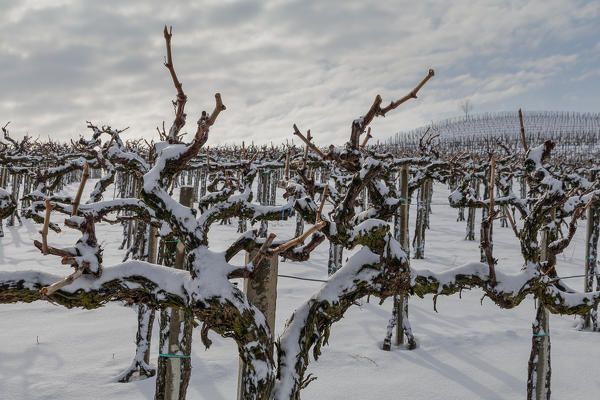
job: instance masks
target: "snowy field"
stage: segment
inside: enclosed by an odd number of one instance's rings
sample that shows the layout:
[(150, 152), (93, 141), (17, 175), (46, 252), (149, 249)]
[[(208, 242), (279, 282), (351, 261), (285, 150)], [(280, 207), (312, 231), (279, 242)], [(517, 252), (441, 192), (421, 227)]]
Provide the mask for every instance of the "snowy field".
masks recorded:
[[(529, 298), (514, 310), (502, 310), (486, 298), (480, 303), (482, 292), (477, 289), (437, 299), (438, 314), (433, 309), (431, 295), (422, 300), (411, 296), (409, 314), (418, 349), (411, 351), (393, 347), (390, 353), (380, 350), (392, 308), (391, 299), (380, 306), (375, 298), (350, 309), (343, 320), (333, 326), (330, 342), (317, 362), (311, 362), (308, 372), (319, 377), (303, 391), (302, 399), (520, 399), (525, 397), (527, 368), (531, 342), (531, 326), (535, 313), (533, 301)], [(122, 400), (153, 399), (154, 379), (122, 384), (114, 379), (130, 364), (135, 350), (136, 310), (113, 302), (102, 309), (89, 311), (78, 309), (69, 310), (46, 302), (0, 305), (0, 399), (101, 399)], [(553, 315), (550, 321), (553, 399), (597, 399), (600, 392), (600, 333), (575, 331), (575, 317)], [(434, 188), (431, 228), (426, 234), (425, 260), (412, 260), (412, 267), (443, 270), (479, 259), (478, 242), (464, 241), (465, 222), (456, 222), (457, 210), (447, 207), (448, 188), (438, 184)], [(212, 347), (206, 351), (200, 342), (200, 329), (195, 329), (192, 356), (193, 371), (187, 399), (235, 399), (238, 363), (235, 343), (211, 333)], [(71, 271), (54, 256), (42, 256), (31, 242), (39, 237), (39, 226), (25, 220), (23, 227), (5, 228), (5, 237), (0, 239), (0, 270), (39, 270), (66, 275)], [(281, 332), (286, 320), (296, 308), (320, 287), (321, 283), (280, 278), (278, 286), (277, 335)], [(494, 228), (495, 256), (499, 259), (498, 270), (517, 272), (521, 267), (521, 258), (517, 241), (510, 228), (501, 228), (498, 221)], [(279, 273), (326, 280), (328, 245), (325, 241), (305, 263), (280, 262)], [(558, 276), (583, 274), (585, 220), (571, 245), (559, 258)], [(103, 242), (105, 266), (119, 263), (124, 252), (118, 249), (121, 239), (121, 225), (98, 224), (98, 239)], [(236, 236), (237, 222), (230, 225), (213, 225), (210, 244), (218, 243), (224, 249)], [(55, 246), (72, 245), (80, 233), (66, 227), (61, 234), (49, 233), (49, 243)], [(275, 222), (269, 226), (280, 237), (290, 238), (293, 231), (293, 222)], [(158, 333), (154, 329), (151, 364), (156, 365)], [(569, 285), (582, 291), (583, 279), (570, 279)], [(64, 217), (54, 214), (55, 221), (62, 223)], [(236, 262), (243, 262), (241, 253)]]

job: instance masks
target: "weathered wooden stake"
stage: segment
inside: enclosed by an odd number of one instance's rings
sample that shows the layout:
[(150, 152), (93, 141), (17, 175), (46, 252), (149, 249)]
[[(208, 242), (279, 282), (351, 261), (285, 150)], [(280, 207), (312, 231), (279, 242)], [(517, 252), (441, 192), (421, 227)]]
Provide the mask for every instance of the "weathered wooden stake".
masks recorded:
[[(538, 301), (535, 320), (532, 329), (532, 349), (530, 357), (528, 369), (527, 396), (527, 400), (550, 400), (551, 369), (549, 319), (549, 312), (539, 300)], [(550, 242), (551, 233), (546, 228), (541, 235), (541, 253), (540, 262), (548, 261), (547, 249)]]
[[(395, 345), (398, 346), (406, 343), (409, 350), (416, 348), (416, 344), (408, 318), (408, 294), (400, 294), (393, 297), (393, 308), (392, 317), (389, 322), (386, 336), (383, 344), (382, 349), (388, 351), (391, 349), (391, 343), (394, 327), (396, 332)], [(394, 228), (394, 238), (399, 241), (408, 258), (410, 253), (408, 233), (409, 235), (408, 225), (410, 201), (408, 188), (409, 174), (409, 166), (404, 166), (400, 172), (400, 196), (403, 203), (398, 209), (395, 217)]]
[(528, 150), (528, 148), (525, 133), (524, 125), (523, 121), (523, 117), (521, 108), (519, 108), (518, 113), (520, 125), (520, 130), (522, 142), (523, 147), (526, 153)]
[[(159, 356), (165, 358), (165, 363), (159, 363), (157, 374), (157, 384), (155, 400), (185, 400), (186, 393), (191, 373), (191, 362), (190, 358), (191, 350), (193, 315), (178, 309), (167, 309), (161, 313), (161, 342), (167, 341), (169, 346), (165, 346), (168, 354)], [(194, 192), (194, 186), (180, 186), (180, 203), (189, 207), (193, 206)], [(184, 246), (182, 242), (177, 242), (174, 268), (181, 269), (186, 269)], [(160, 348), (163, 355), (165, 349)]]
[[(586, 233), (585, 266), (584, 292), (593, 292), (593, 287), (594, 278), (597, 269), (598, 241), (600, 234), (600, 212), (594, 205), (590, 204), (586, 212)], [(593, 309), (583, 317), (583, 328), (596, 330), (599, 328), (597, 310)], [(592, 181), (596, 180), (596, 175), (594, 172), (589, 179)]]
[[(467, 220), (466, 235), (465, 240), (471, 240), (471, 241), (475, 240), (475, 214), (476, 208), (470, 207), (468, 210)], [(478, 200), (479, 197), (479, 183), (476, 178), (474, 178), (472, 184), (475, 191), (475, 195)]]
[[(409, 168), (408, 164), (402, 167), (400, 174), (400, 195), (403, 200), (402, 204), (398, 210), (398, 215), (400, 228), (398, 237), (397, 239), (408, 256), (409, 252), (408, 229), (409, 204), (408, 193)], [(404, 325), (403, 321), (405, 302), (408, 303), (408, 297), (404, 295), (395, 296), (395, 301), (397, 302), (396, 327), (396, 335), (395, 342), (396, 346), (404, 343)]]
[(414, 251), (414, 259), (423, 259), (424, 255), (425, 235), (426, 221), (428, 209), (427, 207), (428, 191), (429, 191), (427, 181), (425, 181), (421, 186), (418, 191), (417, 214), (415, 232), (415, 236), (413, 241)]
[[(149, 228), (148, 245), (148, 256), (147, 260), (149, 263), (156, 264), (157, 262), (157, 247), (158, 229), (150, 224)], [(149, 344), (144, 354), (144, 361), (149, 365), (150, 359), (150, 346)], [(147, 337), (148, 345), (151, 341), (152, 330), (152, 326), (150, 326), (148, 332)], [(151, 310), (151, 317), (152, 325), (155, 318), (155, 310)]]
[[(265, 316), (267, 324), (272, 335), (274, 336), (275, 326), (277, 291), (278, 259), (276, 255), (269, 259), (264, 259), (255, 269), (254, 279), (244, 279), (244, 291), (249, 302), (260, 310)], [(244, 400), (244, 385), (245, 379), (244, 375), (245, 367), (244, 363), (240, 358), (238, 377), (238, 385), (237, 400)], [(246, 264), (255, 258), (258, 250), (246, 254)]]

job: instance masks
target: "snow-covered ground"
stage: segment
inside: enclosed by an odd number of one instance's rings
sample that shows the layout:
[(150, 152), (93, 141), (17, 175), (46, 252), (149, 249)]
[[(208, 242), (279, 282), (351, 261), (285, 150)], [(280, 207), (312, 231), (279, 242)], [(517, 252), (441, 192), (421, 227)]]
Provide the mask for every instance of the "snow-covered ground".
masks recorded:
[[(318, 361), (310, 363), (309, 372), (319, 377), (303, 391), (303, 399), (516, 399), (525, 397), (527, 363), (531, 344), (531, 325), (535, 312), (533, 301), (529, 298), (514, 310), (502, 310), (486, 298), (480, 303), (482, 292), (476, 289), (458, 295), (437, 298), (437, 314), (432, 308), (432, 297), (410, 299), (410, 319), (419, 347), (411, 352), (397, 347), (388, 352), (380, 350), (391, 311), (391, 300), (379, 305), (376, 298), (350, 309), (343, 320), (333, 326), (331, 338)], [(98, 310), (65, 309), (43, 301), (32, 304), (0, 305), (0, 399), (103, 399), (120, 400), (153, 399), (154, 379), (123, 384), (115, 382), (115, 377), (130, 365), (135, 349), (136, 314), (134, 309), (114, 303)], [(569, 316), (552, 316), (550, 325), (552, 348), (552, 398), (557, 399), (596, 399), (600, 390), (600, 333), (575, 331), (576, 320)], [(447, 187), (435, 185), (431, 228), (426, 234), (425, 260), (412, 260), (412, 267), (441, 270), (479, 259), (478, 242), (464, 241), (465, 222), (456, 222), (457, 211), (447, 206)], [(210, 334), (213, 344), (209, 350), (203, 349), (198, 328), (194, 333), (192, 357), (193, 371), (187, 399), (235, 399), (238, 365), (237, 352), (233, 341)], [(41, 228), (26, 220), (22, 227), (5, 228), (5, 237), (0, 239), (0, 270), (42, 270), (66, 275), (70, 271), (54, 256), (42, 256), (32, 243)], [(281, 332), (286, 320), (298, 306), (320, 287), (321, 283), (280, 278), (278, 287), (277, 334)], [(510, 228), (501, 228), (497, 222), (494, 228), (495, 255), (499, 260), (498, 269), (517, 271), (522, 267), (518, 244)], [(280, 262), (280, 274), (326, 279), (328, 246), (325, 242), (312, 255), (310, 261), (303, 263)], [(585, 221), (581, 223), (573, 244), (559, 257), (558, 274), (563, 276), (583, 273)], [(104, 244), (105, 265), (118, 264), (124, 252), (118, 249), (121, 239), (121, 226), (98, 224), (98, 237)], [(214, 225), (211, 231), (211, 245), (218, 249), (226, 247), (236, 235), (236, 221), (231, 225)], [(77, 232), (67, 228), (60, 234), (49, 233), (49, 244), (70, 246), (77, 238)], [(291, 237), (294, 222), (276, 222), (269, 225), (278, 236)], [(571, 279), (569, 285), (580, 290), (583, 286), (582, 279)], [(157, 344), (154, 339), (151, 363), (156, 364)], [(65, 218), (55, 214), (56, 222)]]

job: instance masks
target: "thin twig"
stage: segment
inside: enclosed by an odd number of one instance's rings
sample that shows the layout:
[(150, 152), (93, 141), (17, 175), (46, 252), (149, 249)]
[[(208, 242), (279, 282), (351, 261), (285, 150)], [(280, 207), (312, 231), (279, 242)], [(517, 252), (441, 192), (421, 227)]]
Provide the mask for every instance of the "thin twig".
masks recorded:
[(304, 241), (313, 233), (320, 230), (326, 226), (326, 222), (321, 219), (321, 213), (324, 206), (327, 195), (327, 185), (323, 192), (320, 206), (316, 216), (316, 220), (314, 225), (301, 235), (279, 246), (272, 251), (273, 255), (276, 255), (298, 244), (304, 244)]
[(86, 183), (89, 176), (89, 164), (85, 163), (83, 170), (82, 175), (81, 181), (75, 198), (73, 204), (71, 216), (75, 216), (77, 213), (84, 187)]
[(255, 271), (261, 263), (262, 263), (263, 259), (267, 256), (267, 250), (275, 238), (276, 236), (275, 234), (271, 233), (267, 238), (251, 262)]
[(51, 211), (55, 206), (50, 203), (50, 200), (46, 199), (45, 202), (46, 209), (45, 212), (44, 224), (42, 229), (40, 232), (42, 236), (42, 253), (47, 256), (48, 253), (48, 246), (47, 239), (50, 220)]
[(325, 186), (322, 193), (321, 197), (321, 201), (317, 214), (316, 219), (316, 223), (320, 222), (321, 220), (321, 215), (328, 193), (328, 186)]
[(518, 231), (514, 221), (509, 210), (508, 209), (506, 205), (503, 205), (503, 208), (505, 216), (507, 217), (515, 235), (518, 238), (520, 238), (520, 235)]

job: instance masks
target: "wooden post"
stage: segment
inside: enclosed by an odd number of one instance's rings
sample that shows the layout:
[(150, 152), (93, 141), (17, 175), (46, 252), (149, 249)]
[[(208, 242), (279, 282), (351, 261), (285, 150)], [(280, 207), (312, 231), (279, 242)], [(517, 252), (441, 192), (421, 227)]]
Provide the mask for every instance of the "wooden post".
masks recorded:
[[(550, 388), (549, 376), (550, 348), (550, 336), (540, 336), (538, 347), (537, 374), (536, 397), (537, 400), (545, 400), (550, 397), (546, 395)], [(541, 328), (541, 334), (549, 335), (549, 312), (540, 301), (537, 307), (542, 308), (538, 314), (539, 318), (538, 322)], [(542, 233), (542, 261), (548, 261), (547, 249), (549, 242), (549, 233), (547, 230)]]
[[(136, 337), (136, 345), (137, 343), (136, 355), (137, 359), (137, 351), (143, 351), (143, 359), (146, 365), (150, 365), (150, 346), (152, 338), (152, 333), (155, 317), (155, 310), (141, 303), (138, 307), (138, 329)], [(141, 233), (145, 238), (147, 233), (147, 261), (153, 264), (157, 264), (157, 237), (158, 229), (149, 224), (146, 224), (140, 221), (136, 221), (136, 232)], [(142, 245), (137, 252), (137, 258), (144, 259), (144, 250)], [(133, 196), (138, 197), (140, 193), (134, 192)], [(139, 232), (138, 229), (145, 229), (144, 233)], [(123, 381), (128, 382), (129, 376)], [(100, 171), (98, 168), (91, 171)], [(140, 373), (143, 371), (140, 367)], [(138, 186), (142, 183), (139, 181)]]
[[(539, 299), (537, 301), (536, 318), (533, 324), (532, 331), (532, 349), (529, 362), (528, 371), (527, 396), (528, 400), (550, 400), (551, 365), (550, 360), (549, 312)], [(547, 229), (541, 232), (541, 247), (540, 262), (548, 261), (547, 247), (550, 242), (551, 233)]]
[[(391, 341), (395, 327), (396, 334), (395, 345), (407, 344), (407, 349), (411, 350), (416, 348), (416, 344), (408, 318), (408, 295), (404, 293), (393, 296), (393, 308), (392, 317), (388, 323), (387, 332), (383, 344), (382, 349), (388, 352), (391, 348)], [(400, 172), (400, 190), (401, 204), (396, 212), (394, 224), (394, 238), (399, 241), (408, 258), (410, 253), (408, 222), (410, 201), (408, 188), (409, 174), (409, 169), (408, 165), (402, 168)]]
[(200, 178), (200, 192), (199, 197), (202, 197), (206, 195), (207, 187), (208, 172), (207, 168), (203, 168), (201, 169)]
[[(6, 188), (6, 177), (8, 172), (8, 168), (7, 167), (3, 167), (0, 176), (0, 187), (2, 188)], [(1, 218), (0, 220), (0, 237), (4, 237), (3, 224), (3, 222)]]
[[(131, 174), (127, 176), (127, 181), (128, 183), (126, 187), (128, 191), (125, 196), (128, 197), (136, 197), (136, 186), (137, 180), (135, 175)], [(126, 248), (129, 249), (133, 244), (133, 238), (134, 226), (133, 221), (126, 222), (127, 226), (126, 232), (127, 232)], [(130, 213), (127, 214), (130, 215)]]
[[(425, 227), (426, 229), (430, 229), (430, 214), (432, 213), (431, 208), (432, 199), (433, 191), (433, 180), (428, 178), (425, 182), (426, 187), (426, 191), (425, 214)], [(423, 241), (425, 241), (425, 231), (423, 234)]]
[(421, 186), (418, 193), (417, 210), (417, 216), (415, 232), (415, 237), (413, 242), (413, 246), (416, 243), (414, 255), (415, 259), (424, 259), (424, 240), (425, 232), (427, 207), (426, 204), (428, 196), (428, 192), (427, 181), (424, 181)]
[(330, 276), (334, 274), (337, 270), (336, 263), (336, 250), (335, 246), (337, 246), (333, 243), (331, 242), (329, 243), (328, 262), (328, 276)]
[[(479, 248), (480, 252), (480, 262), (486, 262), (486, 257), (484, 249), (484, 246), (482, 246), (482, 242), (486, 236), (483, 231), (484, 227), (483, 221), (488, 217), (489, 212), (489, 208), (483, 207), (481, 214), (480, 235), (480, 244)], [(483, 179), (483, 189), (482, 200), (490, 199), (490, 194), (489, 179)]]
[[(157, 241), (158, 229), (151, 225), (149, 225), (148, 248), (148, 256), (147, 260), (149, 263), (156, 264), (157, 262)], [(151, 312), (151, 321), (147, 335), (147, 342), (150, 343), (151, 339), (152, 331), (152, 327), (155, 316), (155, 312), (153, 309)], [(150, 360), (150, 347), (149, 345), (144, 354), (144, 360), (149, 366)]]
[(522, 142), (523, 147), (526, 153), (528, 150), (527, 142), (526, 140), (524, 127), (522, 111), (520, 108), (518, 111), (519, 120), (520, 124), (520, 130)]
[[(168, 355), (179, 355), (182, 357), (174, 357), (168, 356), (166, 359), (166, 371), (159, 369), (158, 374), (165, 373), (164, 386), (164, 390), (159, 390), (158, 385), (162, 379), (157, 378), (157, 396), (164, 391), (164, 398), (156, 398), (156, 400), (184, 400), (191, 372), (191, 362), (189, 357), (191, 352), (191, 339), (193, 316), (179, 309), (166, 310), (169, 328), (168, 337)], [(194, 191), (193, 186), (180, 186), (180, 203), (185, 206), (191, 207), (193, 205)], [(185, 269), (185, 257), (184, 246), (182, 242), (177, 242), (174, 268), (179, 269)], [(149, 244), (149, 261), (151, 253), (152, 244)], [(151, 237), (156, 228), (150, 228)]]
[[(11, 194), (15, 202), (18, 204), (19, 195), (20, 187), (21, 175), (16, 173), (11, 176), (13, 177), (12, 182), (12, 192)], [(20, 218), (18, 214), (18, 207), (15, 208), (9, 219), (8, 226), (15, 226), (15, 220), (18, 219), (20, 224), (22, 224)]]
[(4, 167), (3, 169), (2, 167), (2, 173), (0, 179), (0, 187), (5, 188), (6, 188), (6, 184), (8, 172), (8, 168)]
[[(257, 190), (258, 194), (258, 198), (261, 205), (269, 205), (270, 193), (270, 180), (272, 177), (271, 170), (262, 170), (259, 174), (259, 180)], [(267, 236), (268, 224), (268, 220), (261, 220), (259, 229), (258, 236), (266, 238)]]
[(153, 264), (157, 264), (157, 242), (158, 228), (154, 226), (150, 225), (149, 227), (148, 248), (148, 262)]
[[(596, 262), (595, 255), (592, 255), (594, 245), (592, 242), (594, 228), (593, 224), (597, 222), (595, 217), (596, 211), (591, 204), (586, 211), (586, 230), (585, 269), (584, 288), (584, 292), (591, 292), (593, 284), (593, 274), (595, 271)], [(583, 328), (586, 329), (591, 327), (591, 312), (588, 312), (583, 318)], [(597, 235), (595, 238), (597, 246)]]
[[(402, 248), (408, 256), (409, 252), (408, 231), (409, 205), (408, 192), (409, 170), (408, 164), (402, 167), (400, 174), (400, 195), (403, 200), (398, 213), (400, 227), (398, 239)], [(408, 301), (408, 297), (404, 295), (400, 295), (395, 297), (397, 303), (396, 307), (397, 311), (396, 318), (396, 335), (395, 342), (396, 346), (404, 343), (404, 334), (403, 327), (404, 323), (403, 319), (405, 303)]]
[[(465, 240), (471, 240), (471, 241), (475, 240), (475, 213), (476, 209), (473, 207), (468, 208), (467, 222), (466, 235)], [(478, 200), (479, 196), (479, 183), (476, 178), (473, 178), (472, 183), (472, 187), (474, 188), (476, 197)]]
[(285, 171), (284, 173), (286, 182), (286, 184), (289, 179), (289, 172), (290, 154), (290, 150), (289, 147), (286, 153), (285, 166)]
[[(600, 214), (598, 208), (591, 203), (586, 210), (586, 233), (585, 266), (584, 292), (592, 292), (593, 290), (594, 274), (596, 274), (598, 249), (597, 249), (600, 230), (599, 226), (600, 220)], [(596, 310), (592, 310), (583, 317), (583, 329), (593, 328), (595, 331), (598, 327), (598, 319), (596, 314)], [(590, 181), (596, 181), (596, 173), (592, 172), (590, 176)], [(591, 317), (594, 312), (594, 318)]]
[[(244, 279), (244, 291), (250, 303), (256, 307), (265, 315), (266, 321), (272, 336), (274, 337), (275, 329), (276, 304), (277, 294), (278, 259), (276, 256), (269, 259), (264, 259), (255, 269), (255, 275), (253, 279)], [(246, 366), (240, 358), (239, 367), (237, 400), (244, 400), (244, 390), (245, 374)], [(246, 263), (250, 262), (258, 252), (258, 250), (246, 254)]]

